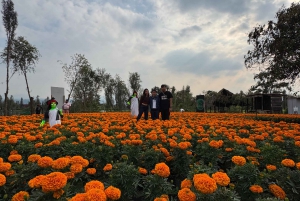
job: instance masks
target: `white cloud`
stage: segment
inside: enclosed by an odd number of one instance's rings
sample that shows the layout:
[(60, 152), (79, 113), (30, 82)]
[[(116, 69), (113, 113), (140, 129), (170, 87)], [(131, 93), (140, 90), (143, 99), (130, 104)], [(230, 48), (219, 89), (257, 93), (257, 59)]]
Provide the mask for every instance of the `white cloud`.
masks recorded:
[[(149, 88), (165, 83), (180, 89), (185, 85), (190, 85), (193, 94), (200, 94), (204, 90), (218, 90), (224, 87), (234, 92), (245, 91), (254, 84), (253, 73), (247, 71), (243, 65), (243, 56), (250, 47), (247, 43), (247, 33), (257, 24), (266, 23), (268, 19), (273, 19), (276, 12), (284, 2), (288, 7), (292, 1), (244, 1), (235, 1), (214, 3), (206, 1), (191, 1), (187, 4), (182, 0), (166, 1), (146, 0), (125, 1), (83, 0), (32, 0), (28, 1), (20, 0), (14, 0), (15, 8), (18, 13), (19, 25), (17, 29), (17, 35), (25, 36), (28, 41), (39, 49), (42, 56), (36, 68), (36, 74), (29, 74), (29, 82), (33, 97), (39, 95), (43, 98), (50, 95), (50, 86), (67, 87), (59, 60), (65, 63), (71, 63), (70, 57), (76, 53), (84, 54), (94, 68), (104, 68), (114, 76), (117, 72), (127, 83), (128, 72), (137, 72), (141, 75), (143, 88)], [(25, 82), (23, 77), (15, 75), (11, 80), (10, 85), (9, 95), (26, 98)], [(3, 97), (5, 90), (5, 64), (0, 65), (0, 93)], [(3, 49), (6, 40), (3, 26), (0, 26), (0, 48)]]

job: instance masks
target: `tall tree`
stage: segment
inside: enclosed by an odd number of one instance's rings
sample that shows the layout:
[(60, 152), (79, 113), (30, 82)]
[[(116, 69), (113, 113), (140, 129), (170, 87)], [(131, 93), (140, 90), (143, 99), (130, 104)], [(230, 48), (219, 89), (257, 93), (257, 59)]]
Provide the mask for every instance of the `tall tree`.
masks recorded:
[(111, 110), (114, 108), (114, 93), (115, 81), (113, 77), (108, 73), (105, 76), (105, 82), (104, 89), (106, 104), (106, 109)]
[(6, 47), (7, 51), (6, 57), (4, 60), (6, 64), (6, 89), (5, 96), (4, 111), (4, 115), (8, 114), (8, 101), (9, 81), (9, 73), (10, 75), (9, 68), (10, 61), (11, 59), (12, 43), (15, 36), (15, 31), (18, 25), (17, 14), (17, 13), (14, 9), (14, 4), (12, 0), (2, 0), (2, 9), (1, 13), (2, 13), (3, 24), (4, 26), (6, 31), (7, 43)]
[(245, 58), (245, 64), (246, 68), (255, 68), (259, 67), (259, 71), (264, 71), (272, 77), (272, 80), (279, 81), (288, 81), (292, 83), (299, 77), (300, 69), (300, 3), (292, 3), (289, 8), (282, 7), (276, 14), (277, 21), (269, 21), (267, 25), (259, 25), (250, 32), (248, 36), (248, 43), (253, 45), (253, 49), (248, 51), (244, 58)]
[(87, 67), (91, 66), (87, 59), (86, 59), (84, 55), (80, 54), (76, 54), (73, 56), (71, 56), (72, 62), (70, 65), (64, 64), (60, 61), (63, 66), (62, 67), (63, 71), (65, 75), (65, 80), (69, 86), (69, 92), (67, 100), (68, 98), (69, 100), (71, 96), (76, 85), (80, 74), (83, 67)]
[(278, 81), (269, 73), (265, 71), (262, 71), (254, 76), (254, 80), (257, 80), (257, 82), (255, 85), (251, 86), (250, 91), (256, 93), (268, 93), (283, 92), (283, 90), (287, 90), (290, 91), (292, 90), (289, 83), (284, 81)]
[(133, 91), (135, 91), (139, 92), (141, 88), (141, 81), (142, 83), (140, 76), (137, 72), (131, 73), (129, 71), (129, 81), (130, 87), (133, 93)]
[(19, 72), (19, 74), (23, 74), (25, 79), (27, 90), (28, 95), (30, 102), (30, 113), (32, 114), (34, 113), (33, 102), (33, 97), (31, 97), (28, 80), (27, 76), (29, 72), (30, 73), (35, 71), (35, 66), (39, 59), (40, 55), (38, 49), (34, 46), (29, 43), (24, 37), (20, 36), (17, 39), (13, 40), (13, 43), (11, 57), (13, 61), (13, 68), (14, 72)]
[(116, 74), (115, 79), (115, 84), (114, 93), (115, 95), (116, 107), (118, 110), (122, 110), (126, 109), (126, 102), (129, 96), (129, 92), (128, 88), (127, 88), (125, 83), (118, 74), (117, 76)]

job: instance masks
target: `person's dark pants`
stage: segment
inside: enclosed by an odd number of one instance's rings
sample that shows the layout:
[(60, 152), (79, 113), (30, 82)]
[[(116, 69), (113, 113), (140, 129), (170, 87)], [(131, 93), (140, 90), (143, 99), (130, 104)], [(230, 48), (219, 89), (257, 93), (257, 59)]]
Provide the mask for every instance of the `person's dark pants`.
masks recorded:
[(139, 113), (137, 119), (138, 121), (140, 119), (143, 113), (144, 113), (144, 119), (147, 120), (148, 120), (148, 106), (141, 105), (139, 109)]
[(151, 119), (154, 120), (155, 120), (159, 118), (159, 110), (157, 109), (151, 109)]
[(161, 116), (162, 120), (169, 120), (170, 114), (169, 108), (167, 109), (161, 109)]

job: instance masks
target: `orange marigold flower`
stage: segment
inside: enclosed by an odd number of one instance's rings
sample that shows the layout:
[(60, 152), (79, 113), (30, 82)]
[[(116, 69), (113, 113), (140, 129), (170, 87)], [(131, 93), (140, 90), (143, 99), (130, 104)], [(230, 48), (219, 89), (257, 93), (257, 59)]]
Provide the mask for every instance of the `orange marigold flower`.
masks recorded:
[(11, 201), (24, 201), (29, 199), (29, 193), (25, 191), (21, 191), (17, 193), (12, 197)]
[(216, 191), (217, 187), (216, 181), (214, 179), (210, 178), (208, 174), (202, 173), (204, 174), (195, 174), (193, 178), (194, 185), (197, 190), (204, 194), (210, 194)]
[(121, 195), (121, 193), (120, 189), (117, 188), (112, 186), (109, 186), (109, 187), (105, 189), (105, 193), (108, 199), (112, 200), (116, 200), (120, 199)]
[(82, 172), (83, 168), (84, 167), (80, 164), (72, 164), (70, 167), (70, 171), (76, 174)]
[(296, 166), (299, 171), (300, 169), (300, 162), (296, 163)]
[(196, 197), (195, 193), (194, 193), (188, 188), (184, 188), (178, 191), (178, 197), (180, 201), (196, 201)]
[(283, 189), (277, 185), (275, 184), (270, 184), (269, 187), (269, 189), (274, 196), (283, 200), (285, 199), (286, 195)]
[(75, 177), (75, 174), (72, 172), (66, 172), (64, 173), (67, 177), (67, 179), (71, 179)]
[(42, 179), (41, 184), (43, 192), (54, 192), (59, 190), (63, 188), (67, 183), (67, 176), (64, 174), (60, 172), (53, 172), (47, 175)]
[(253, 185), (249, 188), (251, 192), (256, 193), (262, 193), (263, 192), (263, 188), (261, 186), (257, 185)]
[(53, 169), (57, 169), (58, 170), (66, 168), (70, 163), (70, 159), (65, 157), (61, 157), (63, 158), (59, 158), (53, 161), (52, 166)]
[(107, 197), (104, 191), (105, 190), (99, 189), (94, 188), (94, 189), (89, 190), (87, 193), (87, 197), (89, 201), (106, 201), (107, 199)]
[(228, 152), (232, 152), (233, 150), (233, 148), (225, 148), (225, 151)]
[(224, 142), (221, 140), (215, 141), (217, 140), (212, 140), (209, 144), (209, 146), (214, 148), (217, 149), (221, 147), (222, 147)]
[(32, 179), (28, 182), (29, 187), (32, 188), (39, 188), (41, 187), (41, 183), (45, 176), (44, 175), (40, 175), (38, 176), (37, 176)]
[(8, 158), (8, 161), (11, 162), (17, 162), (21, 160), (22, 160), (22, 156), (19, 154), (12, 154), (14, 155), (10, 155)]
[(0, 163), (3, 163), (3, 158), (0, 157)]
[(275, 165), (266, 165), (267, 170), (271, 171), (275, 171), (277, 169)]
[(86, 201), (87, 195), (86, 193), (78, 193), (73, 197), (68, 201)]
[(71, 164), (78, 164), (78, 163), (82, 165), (83, 167), (87, 167), (89, 165), (89, 161), (85, 159), (81, 156), (73, 156), (70, 161)]
[(51, 167), (53, 162), (53, 159), (51, 157), (45, 156), (46, 157), (42, 157), (38, 160), (37, 164), (39, 164), (37, 165), (43, 168)]
[(63, 195), (64, 191), (65, 190), (60, 189), (56, 191), (53, 193), (53, 198), (58, 199)]
[(5, 175), (1, 174), (0, 175), (0, 186), (2, 186), (6, 184), (6, 179)]
[(166, 198), (158, 197), (153, 200), (155, 201), (168, 201), (168, 199)]
[(191, 188), (192, 186), (192, 181), (188, 179), (184, 179), (181, 183), (181, 189), (186, 188)]
[(244, 157), (240, 156), (233, 156), (231, 160), (232, 160), (233, 163), (239, 166), (241, 166), (245, 165), (246, 161), (246, 159)]
[(112, 164), (106, 164), (104, 168), (103, 169), (104, 171), (108, 171), (112, 170)]
[(93, 181), (90, 181), (86, 183), (84, 188), (85, 190), (85, 192), (87, 192), (92, 189), (96, 188), (97, 189), (103, 190), (104, 192), (104, 184), (102, 182), (95, 180), (91, 180)]
[(37, 162), (41, 157), (41, 156), (37, 154), (33, 154), (29, 156), (27, 160), (27, 162)]
[(281, 163), (283, 166), (290, 167), (294, 167), (295, 166), (295, 162), (293, 160), (289, 159), (285, 159), (281, 161)]
[(15, 171), (13, 170), (9, 170), (5, 172), (6, 177), (7, 176), (10, 176), (15, 174)]
[(166, 177), (165, 178), (169, 176), (170, 174), (170, 170), (168, 166), (164, 163), (160, 163), (156, 164), (154, 169), (154, 173), (162, 177)]
[(86, 172), (88, 173), (86, 174), (92, 175), (96, 174), (96, 169), (94, 168), (87, 168)]
[(139, 167), (138, 169), (139, 173), (146, 175), (148, 172), (145, 168), (143, 168)]
[(183, 150), (187, 149), (188, 147), (188, 143), (184, 142), (180, 142), (179, 144), (178, 142), (178, 147)]
[(10, 170), (11, 166), (11, 164), (6, 162), (2, 163), (0, 163), (0, 172), (5, 172), (9, 170)]
[(222, 186), (226, 186), (230, 183), (230, 179), (226, 173), (221, 172), (217, 172), (213, 174), (212, 173), (212, 178), (215, 180), (218, 185)]
[(43, 144), (44, 143), (40, 142), (35, 144), (35, 148), (38, 148), (43, 146)]

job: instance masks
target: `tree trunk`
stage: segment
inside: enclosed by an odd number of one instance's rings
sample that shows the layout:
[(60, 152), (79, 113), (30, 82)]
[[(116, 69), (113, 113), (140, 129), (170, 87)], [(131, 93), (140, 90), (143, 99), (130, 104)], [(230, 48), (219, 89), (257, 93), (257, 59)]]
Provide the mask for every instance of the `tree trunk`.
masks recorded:
[(28, 82), (26, 72), (23, 72), (24, 74), (25, 79), (27, 88), (27, 90), (30, 102), (30, 112), (32, 116), (33, 113), (33, 98), (31, 98), (30, 93)]
[(10, 41), (8, 38), (7, 51), (7, 55), (6, 60), (7, 68), (6, 83), (5, 101), (4, 108), (4, 115), (7, 116), (8, 114), (8, 99), (9, 83), (9, 69), (10, 53)]

